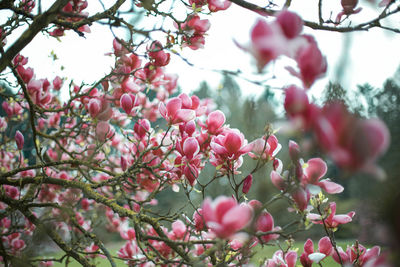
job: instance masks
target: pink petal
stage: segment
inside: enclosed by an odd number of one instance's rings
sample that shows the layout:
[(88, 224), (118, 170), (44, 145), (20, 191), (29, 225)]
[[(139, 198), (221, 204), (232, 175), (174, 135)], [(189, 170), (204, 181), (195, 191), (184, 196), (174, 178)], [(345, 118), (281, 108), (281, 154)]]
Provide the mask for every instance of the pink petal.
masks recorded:
[(166, 106), (166, 109), (169, 117), (175, 117), (175, 115), (177, 112), (177, 111), (181, 109), (182, 103), (181, 99), (174, 97), (169, 100)]
[(243, 203), (229, 210), (224, 216), (222, 220), (222, 224), (231, 227), (237, 231), (243, 228), (250, 222), (252, 215), (252, 211), (250, 207), (246, 204)]
[(180, 109), (175, 113), (175, 117), (174, 121), (176, 120), (177, 123), (183, 122), (187, 122), (193, 120), (196, 116), (196, 114), (194, 110), (188, 109)]
[(319, 179), (323, 177), (326, 174), (327, 170), (327, 166), (325, 162), (320, 158), (313, 158), (307, 161), (307, 168), (305, 168), (304, 172), (308, 179), (307, 178), (308, 183), (315, 184), (317, 183)]
[(318, 244), (319, 251), (324, 254), (328, 256), (333, 252), (333, 247), (330, 241), (329, 237), (325, 236), (326, 237), (321, 238)]
[(321, 181), (317, 184), (319, 186), (329, 194), (335, 194), (343, 192), (344, 188), (344, 187), (327, 179), (325, 179)]

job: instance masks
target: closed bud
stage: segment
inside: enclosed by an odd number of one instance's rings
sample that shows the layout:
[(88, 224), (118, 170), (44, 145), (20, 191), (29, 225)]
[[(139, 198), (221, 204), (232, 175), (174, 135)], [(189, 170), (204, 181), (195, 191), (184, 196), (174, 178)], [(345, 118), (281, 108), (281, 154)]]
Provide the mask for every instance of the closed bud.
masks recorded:
[(124, 111), (129, 115), (134, 105), (134, 103), (131, 96), (130, 95), (125, 93), (125, 94), (122, 95), (120, 99), (120, 105)]
[(123, 156), (121, 156), (121, 167), (124, 172), (127, 168), (127, 161), (125, 157)]
[(17, 146), (18, 150), (22, 150), (24, 145), (24, 137), (22, 133), (18, 130), (17, 130), (15, 134), (15, 139)]
[(249, 191), (252, 185), (253, 178), (252, 174), (249, 174), (245, 179), (243, 183), (242, 192), (245, 194), (247, 194)]
[(289, 143), (289, 153), (290, 157), (293, 162), (297, 162), (299, 160), (300, 156), (300, 148), (298, 144), (294, 141), (290, 140)]

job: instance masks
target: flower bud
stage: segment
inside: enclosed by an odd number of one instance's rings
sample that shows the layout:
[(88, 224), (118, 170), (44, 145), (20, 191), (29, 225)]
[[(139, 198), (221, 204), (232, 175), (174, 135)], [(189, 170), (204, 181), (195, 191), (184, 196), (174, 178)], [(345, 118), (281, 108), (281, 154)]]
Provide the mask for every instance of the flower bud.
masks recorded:
[(24, 145), (24, 137), (22, 133), (18, 130), (17, 130), (15, 134), (15, 139), (17, 146), (18, 150), (22, 150)]
[(120, 160), (121, 164), (121, 168), (124, 172), (127, 168), (127, 161), (125, 157), (123, 156), (121, 156), (121, 162)]
[(249, 174), (245, 179), (243, 183), (242, 192), (245, 194), (247, 194), (249, 191), (252, 185), (253, 178), (252, 174)]
[(122, 95), (120, 99), (120, 104), (123, 110), (129, 115), (132, 109), (134, 104), (130, 95), (125, 93), (125, 94)]
[(290, 157), (293, 162), (297, 162), (299, 160), (300, 156), (300, 148), (298, 144), (294, 141), (290, 140), (289, 143), (289, 153)]

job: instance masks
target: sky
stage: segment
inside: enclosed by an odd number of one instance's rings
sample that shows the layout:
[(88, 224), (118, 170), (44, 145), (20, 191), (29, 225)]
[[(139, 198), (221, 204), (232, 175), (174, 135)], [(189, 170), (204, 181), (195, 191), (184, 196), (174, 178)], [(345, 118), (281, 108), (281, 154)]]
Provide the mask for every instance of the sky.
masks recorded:
[[(257, 73), (254, 60), (250, 54), (238, 48), (234, 41), (244, 45), (249, 43), (250, 30), (260, 16), (253, 12), (244, 9), (233, 4), (227, 11), (218, 12), (209, 16), (201, 16), (210, 20), (211, 27), (206, 38), (205, 48), (194, 51), (187, 48), (179, 50), (180, 56), (173, 56), (167, 68), (167, 73), (179, 73), (179, 84), (184, 92), (188, 93), (198, 88), (202, 81), (207, 81), (212, 88), (218, 88), (221, 81), (221, 76), (218, 70), (240, 71), (243, 78), (236, 79), (245, 95), (257, 95), (263, 93), (263, 88), (245, 80), (268, 80), (269, 85), (280, 88), (293, 83), (301, 85), (298, 79), (291, 77), (283, 67), (294, 63), (287, 59), (279, 59), (273, 64), (269, 64), (262, 75)], [(113, 36), (110, 31), (102, 26), (92, 25), (90, 34), (86, 34), (84, 38), (78, 37), (76, 33), (70, 31), (60, 40), (39, 34), (28, 47), (23, 50), (22, 54), (29, 57), (29, 66), (33, 67), (38, 78), (46, 77), (50, 80), (57, 75), (73, 80), (79, 85), (82, 81), (92, 83), (110, 71), (114, 58), (105, 54), (112, 51), (112, 44)], [(400, 36), (381, 29), (374, 29), (367, 32), (358, 32), (349, 34), (350, 40), (347, 44), (348, 52), (341, 82), (345, 89), (353, 90), (357, 84), (369, 83), (376, 87), (380, 87), (385, 79), (393, 75), (400, 64)], [(311, 89), (312, 93), (318, 97), (329, 80), (335, 80), (336, 67), (339, 59), (343, 53), (345, 38), (344, 34), (322, 31), (316, 31), (305, 28), (304, 32), (314, 35), (323, 54), (327, 57), (328, 67), (328, 72), (324, 79), (320, 79)], [(315, 0), (301, 1), (292, 1), (291, 10), (296, 11), (304, 18), (310, 20), (316, 20)], [(359, 22), (367, 20), (377, 9), (371, 8), (367, 5), (362, 5), (364, 9), (358, 14), (354, 16), (354, 20)], [(340, 0), (335, 4), (325, 7), (323, 14), (327, 19), (332, 9), (333, 18), (340, 10)], [(94, 14), (97, 10), (96, 1), (89, 1), (89, 13)], [(396, 15), (390, 23), (399, 23), (400, 15)], [(14, 41), (11, 35), (8, 39), (8, 46)], [(194, 67), (189, 66), (183, 58), (187, 59)], [(145, 18), (142, 22), (148, 25), (149, 21)], [(124, 34), (117, 29), (116, 34)], [(53, 54), (58, 55), (55, 61)]]

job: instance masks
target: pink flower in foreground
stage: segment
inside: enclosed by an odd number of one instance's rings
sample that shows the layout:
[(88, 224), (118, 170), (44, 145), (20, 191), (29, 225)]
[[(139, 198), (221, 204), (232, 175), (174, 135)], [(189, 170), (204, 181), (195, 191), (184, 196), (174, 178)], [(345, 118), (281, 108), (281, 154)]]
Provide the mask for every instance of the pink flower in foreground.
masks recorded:
[[(366, 248), (360, 244), (356, 243), (350, 247), (348, 246), (345, 253), (341, 247), (338, 247), (338, 251), (342, 260), (343, 264), (356, 264), (356, 266), (365, 267), (367, 266), (372, 267), (377, 267), (379, 266), (384, 267), (391, 266), (386, 264), (385, 258), (380, 256), (380, 246), (375, 246), (369, 249)], [(337, 253), (333, 251), (332, 256), (337, 263), (341, 263)], [(373, 265), (376, 261), (380, 261), (384, 264), (379, 264)]]
[[(257, 220), (255, 225), (257, 233), (258, 232), (273, 232), (280, 231), (282, 227), (274, 227), (274, 220), (271, 214), (264, 210), (265, 211), (262, 211)], [(275, 233), (270, 233), (272, 234), (267, 234), (260, 236), (261, 240), (265, 243), (267, 243), (272, 240), (275, 240), (279, 238), (279, 234)]]
[(247, 226), (250, 222), (252, 218), (252, 210), (246, 203), (238, 204), (234, 198), (224, 196), (220, 196), (213, 201), (213, 203), (208, 196), (204, 201), (202, 205), (202, 214), (206, 224), (208, 228), (216, 234), (220, 238), (227, 238), (231, 236), (235, 233)]
[(160, 102), (159, 107), (159, 111), (161, 115), (165, 118), (170, 125), (179, 123), (183, 122), (187, 122), (194, 119), (196, 116), (195, 110), (182, 108), (182, 101), (179, 97), (175, 97), (170, 99), (166, 105), (164, 103)]
[(304, 245), (304, 250), (302, 254), (301, 253), (300, 261), (303, 267), (312, 267), (313, 262), (314, 263), (318, 263), (333, 253), (333, 247), (328, 236), (321, 238), (319, 242), (318, 243), (318, 251), (314, 251), (314, 245), (311, 239), (307, 239), (307, 240)]
[[(354, 211), (348, 212), (350, 213), (344, 214), (336, 215), (336, 203), (332, 201), (329, 205), (330, 213), (328, 217), (324, 220), (325, 224), (328, 228), (336, 228), (340, 225), (342, 224), (346, 224), (352, 221), (353, 216), (354, 217), (355, 213)], [(306, 217), (309, 219), (314, 223), (317, 224), (323, 224), (321, 216), (318, 214), (311, 213)]]
[(277, 250), (274, 254), (272, 258), (267, 260), (267, 264), (266, 267), (295, 267), (297, 260), (297, 252), (295, 251), (290, 250), (284, 254), (282, 250)]

